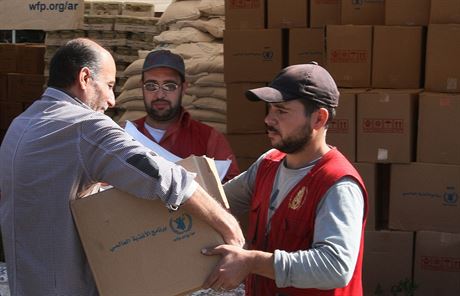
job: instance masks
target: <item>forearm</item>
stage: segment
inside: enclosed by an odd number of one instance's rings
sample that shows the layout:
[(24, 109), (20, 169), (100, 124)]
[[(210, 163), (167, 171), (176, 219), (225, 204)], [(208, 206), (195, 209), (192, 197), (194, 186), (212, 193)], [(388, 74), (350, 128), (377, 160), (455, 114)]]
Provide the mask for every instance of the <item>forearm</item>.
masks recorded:
[(213, 198), (199, 185), (192, 195), (182, 206), (183, 209), (197, 217), (210, 225), (223, 236), (225, 243), (241, 246), (244, 246), (244, 240), (240, 226), (237, 220)]

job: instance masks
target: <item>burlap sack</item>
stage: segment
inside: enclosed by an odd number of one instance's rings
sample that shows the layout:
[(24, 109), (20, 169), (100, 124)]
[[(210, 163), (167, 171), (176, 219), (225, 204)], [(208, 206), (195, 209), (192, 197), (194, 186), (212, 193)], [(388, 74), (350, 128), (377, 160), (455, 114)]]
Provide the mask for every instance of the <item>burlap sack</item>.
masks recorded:
[(158, 22), (159, 25), (166, 25), (177, 22), (177, 21), (182, 20), (198, 19), (201, 15), (201, 11), (197, 8), (201, 1), (181, 1), (177, 2), (174, 2), (169, 5), (164, 12), (160, 18)]
[(167, 43), (178, 44), (196, 42), (212, 42), (215, 38), (211, 34), (203, 32), (195, 28), (191, 27), (185, 27), (178, 30), (171, 30), (165, 31), (158, 35), (154, 37), (154, 41), (160, 43)]
[(192, 58), (185, 60), (186, 72), (191, 75), (205, 72), (210, 73), (224, 73), (224, 60), (223, 55), (213, 55), (211, 56), (204, 56), (196, 58)]

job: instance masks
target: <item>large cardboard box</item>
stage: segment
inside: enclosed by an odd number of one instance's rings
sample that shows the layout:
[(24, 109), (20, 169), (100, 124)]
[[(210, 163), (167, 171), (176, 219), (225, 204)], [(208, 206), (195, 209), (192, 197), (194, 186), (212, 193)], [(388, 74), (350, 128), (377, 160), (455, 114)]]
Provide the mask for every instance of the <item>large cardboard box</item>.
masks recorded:
[(433, 24), (428, 26), (425, 74), (425, 88), (427, 91), (440, 92), (460, 92), (460, 61), (458, 58), (458, 54), (460, 51), (460, 24), (447, 24), (443, 25)]
[(245, 92), (251, 89), (266, 86), (262, 83), (226, 83), (227, 95), (227, 133), (263, 133), (266, 129), (264, 120), (266, 113), (266, 104), (262, 102), (256, 102), (250, 101), (245, 97)]
[(20, 73), (33, 74), (38, 74), (43, 75), (44, 71), (44, 56), (46, 48), (44, 44), (19, 44), (17, 47), (17, 68), (16, 72)]
[(242, 133), (238, 134), (225, 134), (229, 142), (236, 157), (241, 158), (258, 158), (262, 154), (272, 148), (270, 142), (266, 133), (255, 134), (251, 134), (247, 133), (245, 134)]
[(353, 164), (361, 176), (368, 192), (368, 213), (366, 226), (366, 230), (375, 230), (388, 229), (389, 196), (390, 168), (390, 164), (380, 164), (372, 163), (358, 162)]
[(340, 24), (340, 8), (341, 0), (310, 0), (310, 28), (324, 27), (327, 25), (336, 25)]
[(289, 28), (304, 27), (304, 28), (308, 26), (308, 0), (291, 0), (287, 4), (285, 0), (267, 0), (267, 28)]
[(431, 0), (430, 17), (430, 24), (460, 24), (460, 2), (457, 0)]
[(5, 73), (16, 72), (16, 44), (0, 43), (0, 73)]
[(419, 103), (418, 125), (417, 148), (417, 162), (451, 164), (460, 164), (460, 138), (458, 134), (460, 123), (460, 94), (436, 93), (424, 92), (420, 94)]
[(226, 0), (225, 3), (225, 29), (261, 29), (265, 28), (265, 9), (266, 7), (265, 0)]
[[(80, 237), (99, 291), (101, 295), (178, 295), (188, 291), (198, 290), (219, 259), (219, 257), (208, 257), (200, 254), (200, 248), (223, 243), (222, 238), (212, 227), (182, 209), (172, 212), (168, 211), (161, 201), (137, 198), (116, 189), (110, 189), (86, 198), (73, 201), (71, 207)], [(198, 172), (203, 178), (197, 181), (207, 190), (219, 183), (217, 175), (195, 166), (187, 169)], [(191, 165), (196, 165), (192, 160)], [(214, 179), (212, 183), (207, 182)]]
[(372, 163), (352, 163), (357, 170), (362, 178), (367, 190), (368, 194), (368, 213), (366, 226), (366, 230), (375, 230), (376, 226), (375, 219), (376, 219), (375, 210), (375, 202), (376, 198), (375, 198), (377, 179), (377, 165)]
[(356, 162), (356, 99), (357, 93), (365, 92), (365, 89), (340, 89), (340, 94), (339, 105), (336, 109), (336, 116), (329, 124), (327, 135), (327, 143), (336, 147), (352, 162)]
[(270, 82), (283, 67), (282, 34), (281, 29), (264, 29), (260, 30), (224, 30), (224, 62), (225, 66), (224, 71), (225, 82)]
[(28, 101), (33, 101), (39, 98), (43, 92), (44, 88), (45, 81), (45, 77), (41, 74), (30, 74), (8, 73), (8, 100), (17, 102)]
[(412, 265), (414, 238), (414, 232), (392, 231), (366, 231), (365, 236), (363, 264), (363, 289), (364, 295), (413, 295), (411, 294), (392, 294), (398, 291), (404, 291), (405, 283), (411, 283), (412, 277)]
[(404, 26), (408, 25), (423, 26), (427, 26), (429, 21), (430, 11), (430, 3), (433, 0), (385, 0), (385, 25), (399, 25)]
[(370, 87), (371, 83), (372, 42), (372, 26), (337, 25), (327, 26), (326, 32), (327, 38), (326, 44), (327, 52), (327, 68), (335, 80), (339, 87)]
[[(424, 59), (423, 51), (425, 43), (424, 32), (423, 28), (419, 26), (374, 26), (373, 51), (372, 58), (373, 62), (372, 67), (372, 87), (377, 88), (418, 88), (422, 87), (422, 67)], [(391, 56), (391, 62), (388, 61)]]
[(324, 28), (294, 28), (289, 30), (289, 48), (288, 65), (307, 63), (311, 61), (316, 61), (320, 65), (324, 67), (325, 65), (326, 54), (325, 41), (325, 32)]
[(0, 73), (0, 101), (6, 101), (8, 96), (7, 88), (8, 86), (7, 74), (4, 74)]
[(394, 163), (408, 163), (415, 160), (415, 146), (417, 103), (419, 90), (382, 90), (377, 89), (364, 93), (358, 94), (357, 105), (357, 162)]
[(459, 205), (460, 171), (460, 166), (453, 165), (412, 163), (410, 164), (392, 164), (391, 168), (389, 226), (392, 229), (406, 230), (410, 231), (425, 230), (453, 232), (460, 232), (460, 209)]
[(384, 0), (362, 0), (358, 1), (354, 0), (341, 0), (341, 24), (368, 25), (384, 25), (384, 15), (385, 9)]
[(12, 120), (17, 116), (23, 112), (23, 106), (21, 103), (13, 102), (0, 101), (0, 129), (4, 129), (4, 130), (8, 129), (9, 126)]
[(435, 295), (442, 296), (460, 295), (460, 234), (442, 232), (420, 231), (416, 233), (415, 257), (414, 264), (414, 280), (417, 287), (414, 296), (431, 296)]

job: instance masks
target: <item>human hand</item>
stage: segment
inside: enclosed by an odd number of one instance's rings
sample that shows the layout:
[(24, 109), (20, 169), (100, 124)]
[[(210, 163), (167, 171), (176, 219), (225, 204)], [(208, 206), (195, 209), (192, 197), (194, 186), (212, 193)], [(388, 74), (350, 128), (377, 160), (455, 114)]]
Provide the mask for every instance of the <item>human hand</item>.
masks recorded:
[(203, 284), (203, 289), (211, 288), (214, 290), (229, 290), (238, 287), (241, 282), (248, 276), (251, 271), (252, 258), (251, 257), (251, 252), (235, 245), (219, 245), (219, 246), (201, 249), (202, 254), (209, 256), (220, 255), (221, 259)]

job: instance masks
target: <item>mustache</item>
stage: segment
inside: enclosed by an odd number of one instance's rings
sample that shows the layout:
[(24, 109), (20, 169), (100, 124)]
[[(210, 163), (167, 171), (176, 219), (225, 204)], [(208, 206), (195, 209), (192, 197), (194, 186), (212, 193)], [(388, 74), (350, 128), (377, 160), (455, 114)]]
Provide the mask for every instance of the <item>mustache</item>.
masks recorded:
[(266, 125), (266, 129), (267, 133), (269, 131), (279, 133), (279, 131), (275, 128), (272, 126)]

